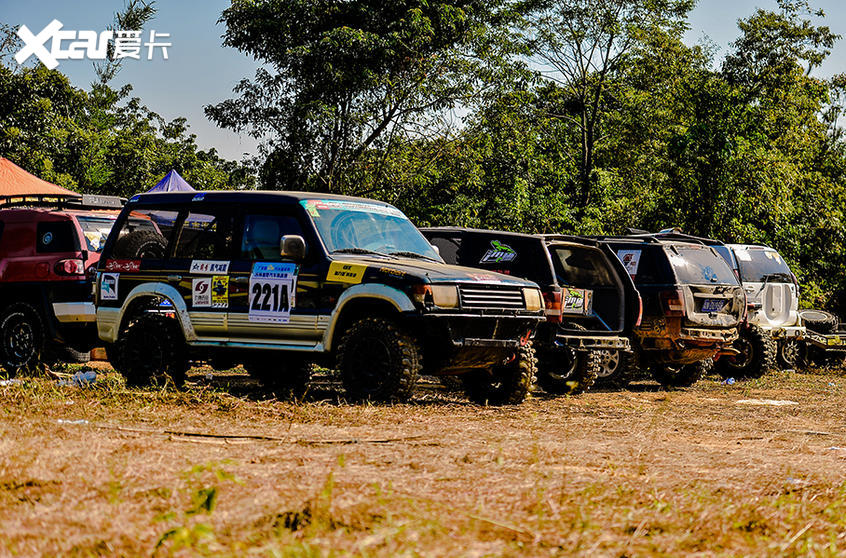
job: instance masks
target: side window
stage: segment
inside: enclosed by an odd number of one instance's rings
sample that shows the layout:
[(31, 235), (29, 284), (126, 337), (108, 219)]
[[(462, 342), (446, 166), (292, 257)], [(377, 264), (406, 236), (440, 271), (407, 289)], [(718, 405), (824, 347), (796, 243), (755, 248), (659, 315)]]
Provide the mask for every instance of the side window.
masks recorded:
[(78, 236), (75, 227), (71, 221), (58, 221), (54, 222), (42, 222), (37, 224), (36, 252), (41, 253), (72, 252), (80, 249)]
[(459, 253), (461, 246), (461, 237), (456, 237), (434, 236), (428, 239), (432, 245), (436, 246), (439, 251), (439, 255), (443, 258), (446, 263), (453, 264), (459, 264)]
[(191, 211), (187, 214), (182, 222), (175, 246), (174, 258), (197, 259), (230, 259), (233, 234), (233, 216), (227, 209), (216, 210)]
[(143, 258), (160, 259), (164, 258), (178, 217), (178, 212), (173, 210), (145, 210), (133, 210), (117, 230), (112, 230), (110, 237), (116, 235), (110, 257), (116, 259), (136, 259)]
[(298, 220), (294, 216), (262, 214), (249, 212), (245, 215), (243, 232), (240, 250), (240, 259), (276, 261), (280, 261), (280, 237), (286, 235), (303, 235), (303, 230)]

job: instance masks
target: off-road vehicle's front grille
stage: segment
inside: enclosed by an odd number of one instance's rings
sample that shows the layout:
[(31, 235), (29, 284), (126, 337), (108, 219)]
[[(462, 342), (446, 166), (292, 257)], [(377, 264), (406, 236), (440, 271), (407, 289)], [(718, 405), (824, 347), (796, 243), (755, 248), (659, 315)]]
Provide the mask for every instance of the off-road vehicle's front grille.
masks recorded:
[(486, 288), (475, 286), (460, 285), (459, 290), (462, 308), (476, 308), (483, 309), (494, 308), (523, 309), (525, 306), (521, 289), (517, 287), (491, 286)]

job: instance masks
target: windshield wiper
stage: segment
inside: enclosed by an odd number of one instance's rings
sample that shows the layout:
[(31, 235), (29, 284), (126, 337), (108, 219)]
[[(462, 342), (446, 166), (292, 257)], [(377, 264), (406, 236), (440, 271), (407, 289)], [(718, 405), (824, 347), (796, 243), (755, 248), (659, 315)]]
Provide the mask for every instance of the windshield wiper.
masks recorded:
[(369, 255), (375, 255), (383, 257), (393, 259), (397, 258), (393, 255), (371, 250), (357, 247), (350, 247), (334, 250), (332, 252), (333, 254), (338, 253), (354, 254)]
[(390, 252), (391, 257), (392, 256), (408, 257), (415, 258), (424, 259), (435, 262), (440, 263), (442, 262), (437, 259), (421, 254), (415, 252), (407, 251), (397, 251), (395, 252)]

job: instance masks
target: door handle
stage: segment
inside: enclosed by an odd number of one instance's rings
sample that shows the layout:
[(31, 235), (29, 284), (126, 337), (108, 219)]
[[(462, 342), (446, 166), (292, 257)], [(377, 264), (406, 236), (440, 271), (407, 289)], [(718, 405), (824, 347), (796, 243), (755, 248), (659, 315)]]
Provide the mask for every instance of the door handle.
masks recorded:
[(167, 281), (170, 282), (178, 282), (182, 280), (182, 275), (174, 274), (172, 275), (168, 275), (167, 277)]
[(250, 282), (248, 277), (236, 277), (231, 279), (230, 280), (231, 283), (239, 286), (246, 285)]

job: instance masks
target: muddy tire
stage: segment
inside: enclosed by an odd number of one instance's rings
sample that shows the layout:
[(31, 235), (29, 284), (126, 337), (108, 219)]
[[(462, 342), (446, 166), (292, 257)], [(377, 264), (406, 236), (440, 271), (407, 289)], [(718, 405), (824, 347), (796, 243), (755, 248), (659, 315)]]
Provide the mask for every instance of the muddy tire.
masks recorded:
[(503, 364), (493, 367), (489, 370), (474, 370), (466, 373), (461, 376), (466, 396), (470, 401), (482, 405), (516, 405), (521, 403), (525, 400), (534, 381), (537, 365), (537, 361), (532, 344), (528, 342), (525, 346), (521, 347), (513, 359)]
[(803, 323), (807, 328), (819, 333), (826, 334), (835, 332), (839, 321), (837, 317), (831, 313), (819, 310), (805, 310), (800, 312), (800, 315)]
[(618, 350), (610, 350), (598, 351), (600, 358), (600, 366), (594, 386), (602, 388), (615, 389), (625, 389), (638, 375), (640, 371), (640, 362), (639, 353), (636, 349), (629, 353)]
[(549, 394), (562, 395), (573, 395), (582, 393), (590, 388), (594, 383), (600, 370), (601, 356), (598, 351), (575, 351), (571, 349), (545, 352), (537, 356), (537, 382), (540, 387)]
[(153, 231), (145, 230), (136, 230), (125, 235), (117, 240), (114, 251), (118, 255), (122, 258), (129, 259), (139, 259), (143, 258), (160, 259), (164, 258), (167, 247), (166, 241), (160, 234)]
[(187, 353), (182, 331), (177, 321), (158, 314), (146, 313), (132, 320), (116, 344), (110, 348), (116, 353), (117, 370), (125, 376), (128, 385), (139, 386), (152, 384), (163, 385), (170, 383), (179, 388), (184, 384), (188, 363)]
[(780, 367), (784, 369), (792, 369), (799, 373), (808, 367), (808, 360), (807, 349), (805, 343), (793, 338), (778, 341), (777, 346), (777, 361)]
[(740, 355), (720, 358), (717, 362), (717, 372), (724, 378), (759, 378), (776, 369), (776, 363), (777, 345), (775, 339), (766, 331), (756, 326), (751, 326), (741, 331), (738, 339), (732, 346), (741, 352)]
[(307, 392), (314, 364), (309, 360), (298, 355), (287, 353), (274, 353), (270, 355), (264, 355), (245, 362), (244, 366), (249, 374), (256, 379), (267, 389), (282, 399), (302, 399)]
[(23, 372), (35, 372), (40, 368), (45, 350), (45, 330), (43, 321), (38, 311), (28, 303), (14, 303), (7, 307), (0, 315), (0, 363), (10, 377)]
[(707, 374), (711, 369), (713, 365), (712, 359), (705, 359), (705, 360), (685, 365), (674, 365), (658, 363), (654, 364), (651, 368), (652, 375), (655, 380), (665, 387), (690, 387)]
[(358, 320), (343, 334), (337, 352), (336, 367), (341, 376), (348, 398), (357, 401), (402, 401), (410, 398), (415, 388), (422, 365), (422, 354), (415, 339), (394, 322), (384, 318), (371, 317)]

